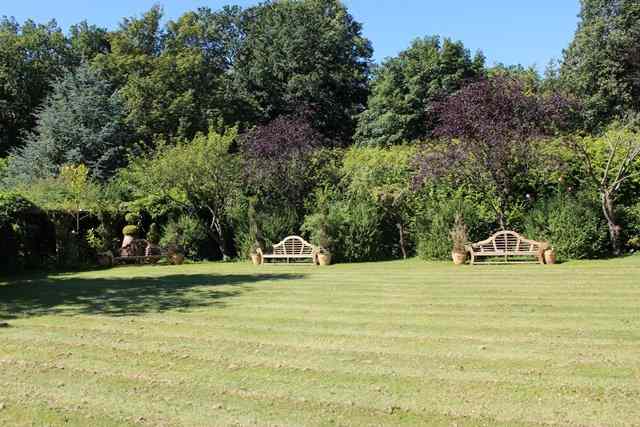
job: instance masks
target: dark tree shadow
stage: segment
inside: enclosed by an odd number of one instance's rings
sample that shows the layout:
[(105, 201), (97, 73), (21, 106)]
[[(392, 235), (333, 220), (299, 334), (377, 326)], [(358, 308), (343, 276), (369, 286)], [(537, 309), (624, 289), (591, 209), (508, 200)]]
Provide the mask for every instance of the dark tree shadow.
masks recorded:
[(159, 277), (101, 278), (89, 279), (73, 277), (69, 278), (59, 277), (19, 281), (0, 286), (0, 319), (57, 314), (65, 315), (82, 314), (97, 314), (113, 316), (127, 316), (172, 310), (187, 310), (192, 308), (213, 306), (224, 307), (224, 300), (250, 291), (257, 282), (300, 279), (305, 276), (298, 274), (215, 275), (199, 274), (195, 275), (172, 275)]

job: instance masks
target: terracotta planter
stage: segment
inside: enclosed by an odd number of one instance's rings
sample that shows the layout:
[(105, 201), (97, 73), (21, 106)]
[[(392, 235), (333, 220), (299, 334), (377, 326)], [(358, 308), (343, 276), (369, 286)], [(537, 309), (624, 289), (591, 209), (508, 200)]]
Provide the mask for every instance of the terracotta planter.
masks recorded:
[(179, 253), (175, 253), (170, 255), (169, 254), (169, 259), (172, 265), (179, 265), (183, 264), (185, 258), (184, 254)]
[(329, 253), (318, 253), (317, 256), (318, 264), (321, 266), (326, 266), (331, 265), (332, 255)]
[(465, 252), (452, 252), (452, 259), (455, 265), (463, 265), (466, 261), (466, 256), (467, 256)]
[(544, 252), (544, 258), (545, 264), (551, 265), (556, 264), (557, 260), (555, 251), (553, 249), (549, 249)]
[(252, 253), (251, 256), (252, 263), (255, 265), (260, 265), (262, 260), (262, 258), (260, 254), (256, 253)]

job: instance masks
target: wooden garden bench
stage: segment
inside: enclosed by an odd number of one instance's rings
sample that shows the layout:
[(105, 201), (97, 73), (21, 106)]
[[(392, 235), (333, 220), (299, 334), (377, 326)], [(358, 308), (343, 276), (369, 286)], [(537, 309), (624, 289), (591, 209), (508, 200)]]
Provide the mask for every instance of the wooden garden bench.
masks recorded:
[(476, 258), (490, 258), (490, 260), (482, 263), (483, 264), (535, 263), (544, 264), (543, 254), (541, 252), (542, 243), (527, 239), (513, 231), (500, 231), (486, 240), (465, 246), (466, 251), (470, 254), (472, 265), (476, 263)]
[(267, 259), (275, 260), (280, 259), (284, 260), (288, 263), (292, 261), (310, 259), (314, 264), (316, 261), (316, 256), (317, 248), (298, 236), (289, 236), (277, 244), (272, 246), (272, 253), (265, 253), (259, 248), (258, 252), (261, 256), (261, 263), (264, 264)]

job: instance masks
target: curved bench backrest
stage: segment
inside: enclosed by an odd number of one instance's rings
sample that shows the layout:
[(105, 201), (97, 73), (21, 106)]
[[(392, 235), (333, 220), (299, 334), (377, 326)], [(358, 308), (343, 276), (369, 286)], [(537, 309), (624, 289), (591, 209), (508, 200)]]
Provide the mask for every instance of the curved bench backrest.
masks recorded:
[(276, 245), (273, 245), (273, 253), (277, 255), (310, 255), (314, 252), (314, 247), (309, 243), (302, 238), (298, 236), (289, 236)]
[(472, 245), (472, 248), (477, 251), (484, 252), (533, 252), (538, 250), (541, 243), (527, 239), (513, 231), (501, 231), (496, 233), (486, 240), (477, 243)]

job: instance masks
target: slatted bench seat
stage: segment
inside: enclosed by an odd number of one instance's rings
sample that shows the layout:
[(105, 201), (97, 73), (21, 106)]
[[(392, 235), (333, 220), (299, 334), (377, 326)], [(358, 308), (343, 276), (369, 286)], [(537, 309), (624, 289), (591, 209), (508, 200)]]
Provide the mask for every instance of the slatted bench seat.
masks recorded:
[(261, 263), (264, 264), (266, 260), (284, 260), (288, 263), (299, 260), (311, 260), (315, 265), (316, 259), (317, 248), (298, 236), (289, 236), (276, 245), (273, 245), (271, 253), (263, 253), (263, 251), (258, 248), (258, 252), (261, 256)]
[(472, 265), (478, 263), (476, 259), (483, 258), (490, 258), (481, 264), (500, 264), (523, 263), (537, 263), (544, 264), (543, 254), (541, 252), (542, 242), (527, 239), (513, 231), (500, 231), (486, 240), (480, 242), (465, 246), (466, 251), (470, 254)]

